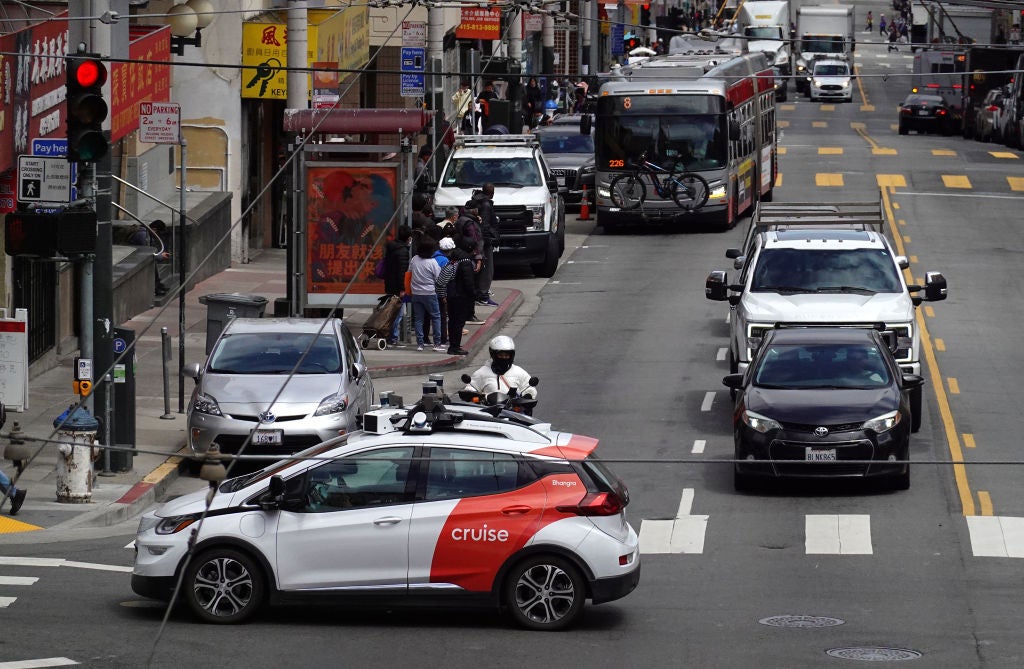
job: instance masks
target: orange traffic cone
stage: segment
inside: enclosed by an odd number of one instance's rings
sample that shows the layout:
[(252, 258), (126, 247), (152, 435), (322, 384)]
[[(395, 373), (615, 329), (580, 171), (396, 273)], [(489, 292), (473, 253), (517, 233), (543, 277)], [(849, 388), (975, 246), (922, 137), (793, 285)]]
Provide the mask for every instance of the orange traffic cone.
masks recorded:
[(582, 185), (583, 190), (579, 216), (579, 220), (589, 220), (590, 216), (590, 209), (587, 191), (587, 185)]

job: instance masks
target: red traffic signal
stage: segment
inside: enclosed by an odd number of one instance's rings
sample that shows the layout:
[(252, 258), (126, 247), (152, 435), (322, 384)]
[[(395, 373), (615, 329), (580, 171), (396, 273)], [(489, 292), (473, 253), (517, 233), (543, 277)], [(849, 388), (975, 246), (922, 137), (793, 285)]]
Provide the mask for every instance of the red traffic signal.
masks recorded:
[(103, 95), (102, 88), (107, 79), (107, 66), (94, 53), (67, 57), (67, 78), (68, 160), (72, 162), (95, 162), (104, 156), (109, 149), (109, 142), (102, 128), (102, 123), (107, 117), (109, 109)]

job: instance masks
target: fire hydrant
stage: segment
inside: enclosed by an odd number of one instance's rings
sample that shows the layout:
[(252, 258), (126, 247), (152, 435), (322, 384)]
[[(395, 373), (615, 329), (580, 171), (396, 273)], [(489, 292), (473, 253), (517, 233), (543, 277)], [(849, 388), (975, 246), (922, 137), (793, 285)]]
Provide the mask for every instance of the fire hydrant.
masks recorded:
[(99, 428), (99, 423), (83, 405), (65, 412), (52, 423), (58, 430), (59, 452), (57, 472), (57, 501), (64, 503), (91, 503), (92, 485), (92, 446)]

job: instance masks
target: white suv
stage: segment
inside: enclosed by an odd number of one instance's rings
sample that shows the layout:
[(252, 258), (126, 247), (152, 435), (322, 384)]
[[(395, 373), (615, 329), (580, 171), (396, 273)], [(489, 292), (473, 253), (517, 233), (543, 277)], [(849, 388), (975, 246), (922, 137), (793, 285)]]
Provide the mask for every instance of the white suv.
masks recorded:
[(809, 81), (809, 96), (811, 101), (826, 100), (837, 100), (845, 102), (852, 102), (853, 97), (851, 72), (849, 63), (845, 60), (839, 59), (818, 59), (813, 62), (811, 74)]
[(464, 135), (458, 137), (445, 166), (433, 200), (434, 215), (441, 218), (446, 207), (462, 207), (484, 183), (494, 183), (494, 210), (499, 220), (500, 244), (494, 251), (495, 265), (529, 264), (536, 275), (546, 278), (553, 276), (565, 245), (565, 208), (557, 180), (544, 157), (538, 138), (533, 135)]
[(453, 403), (437, 395), (426, 395), (413, 408), (378, 408), (363, 415), (363, 430), (327, 442), (254, 473), (222, 482), (208, 504), (206, 490), (174, 499), (140, 519), (131, 588), (140, 595), (169, 601), (180, 578), (180, 595), (198, 617), (206, 622), (233, 623), (246, 619), (264, 603), (333, 597), (363, 602), (368, 595), (380, 602), (434, 602), (438, 600), (503, 606), (518, 625), (534, 630), (564, 629), (579, 617), (588, 598), (595, 604), (624, 597), (638, 585), (640, 570), (638, 536), (624, 517), (629, 495), (625, 485), (594, 457), (597, 439), (557, 431), (531, 417)]

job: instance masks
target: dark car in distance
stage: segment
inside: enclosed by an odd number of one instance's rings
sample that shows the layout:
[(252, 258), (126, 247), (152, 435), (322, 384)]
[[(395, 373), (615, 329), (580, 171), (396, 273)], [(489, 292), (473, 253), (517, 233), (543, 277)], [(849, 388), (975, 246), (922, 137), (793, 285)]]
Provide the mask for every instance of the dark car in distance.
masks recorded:
[(900, 105), (899, 114), (898, 131), (900, 135), (906, 135), (912, 130), (921, 133), (940, 133), (947, 136), (958, 130), (959, 119), (950, 104), (942, 95), (912, 94), (908, 95)]
[(802, 478), (881, 478), (901, 491), (910, 485), (909, 448), (912, 425), (909, 392), (924, 385), (922, 376), (902, 373), (889, 348), (901, 345), (898, 341), (886, 341), (879, 328), (793, 327), (767, 331), (746, 373), (725, 376), (722, 383), (737, 392), (733, 414), (735, 450), (734, 483), (737, 490), (749, 489), (755, 479)]
[(582, 203), (585, 186), (587, 199), (592, 206), (594, 202), (595, 174), (595, 152), (592, 123), (587, 133), (581, 132), (581, 115), (577, 114), (556, 116), (551, 124), (538, 126), (533, 132), (539, 139), (542, 151), (552, 172), (558, 180), (559, 186), (564, 186), (563, 199), (566, 205), (578, 206)]

